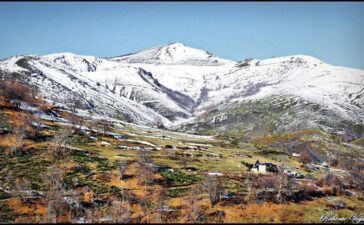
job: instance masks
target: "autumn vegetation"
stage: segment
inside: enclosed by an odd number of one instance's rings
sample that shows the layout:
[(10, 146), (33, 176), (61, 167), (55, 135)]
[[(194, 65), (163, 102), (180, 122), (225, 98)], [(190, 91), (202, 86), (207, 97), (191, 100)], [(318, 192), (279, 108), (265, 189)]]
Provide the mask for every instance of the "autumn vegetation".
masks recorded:
[[(363, 213), (364, 165), (362, 161), (333, 156), (324, 158), (328, 163), (328, 168), (321, 168), (316, 171), (311, 171), (304, 166), (317, 163), (310, 152), (297, 149), (293, 143), (286, 149), (278, 149), (276, 143), (281, 144), (307, 136), (319, 134), (317, 130), (309, 130), (260, 138), (247, 150), (236, 143), (219, 141), (211, 142), (204, 140), (189, 140), (187, 136), (176, 140), (164, 138), (152, 138), (153, 132), (141, 129), (137, 135), (131, 136), (138, 129), (118, 128), (110, 121), (105, 119), (93, 120), (77, 115), (77, 105), (81, 104), (79, 99), (75, 99), (67, 110), (55, 106), (43, 100), (35, 89), (20, 79), (0, 81), (0, 214), (1, 222), (68, 223), (224, 223), (257, 222), (318, 222), (322, 213), (330, 211), (343, 214)], [(249, 166), (257, 159), (278, 164), (279, 172), (256, 173), (249, 171)], [(59, 115), (69, 123), (59, 123), (47, 120), (34, 113), (29, 108), (38, 110), (47, 115)], [(304, 173), (305, 179), (298, 179), (283, 172), (287, 167)], [(213, 147), (196, 147), (192, 149), (187, 143), (208, 144)], [(126, 140), (113, 137), (114, 132), (124, 136)], [(291, 156), (292, 149), (301, 155), (295, 158)], [(150, 141), (153, 145), (148, 145), (144, 143)], [(158, 151), (154, 145), (161, 147)], [(220, 173), (208, 174), (213, 171)], [(330, 143), (333, 147), (335, 142)]]

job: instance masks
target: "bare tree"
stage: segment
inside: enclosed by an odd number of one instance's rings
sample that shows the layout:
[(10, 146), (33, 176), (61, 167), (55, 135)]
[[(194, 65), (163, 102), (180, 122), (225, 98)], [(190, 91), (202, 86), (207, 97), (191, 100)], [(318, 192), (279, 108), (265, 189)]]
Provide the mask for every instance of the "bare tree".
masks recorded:
[(256, 175), (249, 172), (247, 172), (246, 175), (246, 179), (245, 179), (247, 190), (246, 200), (249, 201), (254, 200), (256, 196), (256, 192), (257, 188), (255, 188), (255, 180), (257, 180)]
[(155, 200), (155, 205), (156, 211), (155, 209), (156, 215), (155, 222), (158, 223), (165, 223), (167, 219), (166, 216), (167, 211), (166, 213), (164, 206), (165, 207), (164, 203), (166, 199), (166, 193), (164, 189), (162, 187), (158, 186), (157, 186), (155, 190), (156, 195)]
[(131, 207), (128, 201), (124, 201), (114, 200), (111, 203), (111, 204), (108, 209), (108, 213), (111, 218), (111, 221), (114, 223), (129, 223), (130, 221), (130, 216), (131, 212), (130, 209)]
[(16, 178), (15, 183), (15, 187), (14, 191), (16, 196), (20, 198), (21, 202), (25, 203), (24, 202), (26, 201), (26, 197), (29, 195), (28, 192), (30, 189), (30, 181), (28, 179), (24, 178)]
[(337, 167), (339, 163), (338, 162), (337, 156), (334, 154), (332, 153), (328, 155), (329, 162), (329, 166), (332, 167)]
[(120, 178), (120, 180), (122, 180), (125, 172), (128, 167), (128, 162), (126, 161), (124, 161), (120, 163), (118, 167)]
[(101, 208), (89, 208), (91, 209), (86, 209), (85, 212), (86, 221), (89, 223), (100, 223), (102, 218), (105, 216), (105, 212), (100, 209)]
[(152, 168), (148, 165), (151, 165), (149, 164), (151, 160), (150, 157), (150, 152), (142, 150), (138, 150), (140, 151), (137, 151), (138, 173), (137, 176), (139, 186), (140, 185), (145, 184), (143, 185), (148, 185), (152, 182), (153, 178), (152, 176), (153, 174)]
[(68, 115), (67, 119), (69, 120), (72, 126), (73, 130), (74, 133), (79, 134), (81, 131), (85, 121), (84, 117), (80, 116), (77, 116), (74, 111), (72, 114)]
[(2, 81), (1, 83), (0, 94), (4, 97), (4, 101), (13, 105), (14, 107), (19, 108), (22, 101), (24, 101), (32, 105), (36, 104), (37, 102), (35, 98), (34, 97), (36, 93), (34, 89), (33, 89), (29, 86), (22, 83), (16, 80), (12, 80), (14, 81)]
[(150, 170), (148, 170), (145, 166), (141, 165), (140, 164), (138, 168), (137, 181), (138, 185), (143, 185), (147, 186), (150, 182), (150, 174), (151, 176)]
[(69, 153), (67, 147), (67, 146), (69, 143), (69, 136), (71, 135), (71, 131), (67, 126), (66, 128), (59, 129), (61, 130), (54, 136), (53, 140), (49, 146), (49, 151), (51, 154), (54, 160), (61, 160), (67, 158)]
[(66, 196), (69, 200), (68, 204), (70, 208), (69, 219), (69, 221), (73, 222), (77, 222), (78, 219), (82, 216), (83, 216), (84, 212), (81, 205), (81, 197), (79, 192), (75, 190), (71, 190), (73, 191), (70, 191), (70, 195)]
[(353, 165), (353, 169), (350, 172), (351, 182), (357, 186), (359, 190), (364, 191), (364, 172), (363, 174), (364, 168), (364, 162), (357, 162)]
[(276, 189), (277, 187), (277, 200), (278, 202), (282, 202), (284, 201), (284, 197), (282, 195), (283, 192), (286, 191), (286, 190), (288, 186), (288, 177), (284, 172), (285, 167), (286, 169), (286, 165), (288, 160), (285, 156), (281, 161), (281, 165), (279, 169), (278, 176), (278, 183)]
[(15, 128), (13, 132), (14, 132), (15, 136), (15, 145), (12, 149), (12, 153), (14, 153), (23, 149), (23, 140), (25, 136), (25, 130), (24, 125), (19, 125), (19, 126)]
[(187, 198), (186, 204), (184, 208), (185, 208), (185, 222), (189, 223), (193, 223), (202, 222), (204, 215), (203, 211), (199, 205), (197, 203), (198, 197), (200, 193), (201, 195), (201, 187), (197, 184), (191, 186), (190, 192)]
[(35, 132), (31, 124), (31, 122), (33, 119), (31, 115), (27, 113), (19, 113), (18, 115), (19, 125), (15, 127), (16, 128), (12, 131), (15, 137), (14, 147), (13, 145), (10, 149), (10, 153), (13, 154), (22, 151), (24, 147), (23, 144), (23, 140), (28, 137), (33, 137), (35, 133)]
[(288, 180), (288, 176), (283, 171), (279, 171), (278, 176), (277, 195), (277, 200), (279, 203), (283, 203), (285, 200), (283, 193), (288, 190), (288, 184), (289, 184)]
[(223, 194), (224, 190), (221, 179), (219, 176), (206, 176), (205, 181), (205, 185), (208, 191), (210, 202), (212, 207), (220, 201), (220, 196)]
[(99, 120), (98, 122), (97, 120), (96, 126), (98, 130), (102, 131), (104, 136), (106, 136), (106, 133), (112, 131), (112, 126), (113, 126), (112, 122), (105, 120)]
[(143, 197), (141, 201), (141, 206), (144, 216), (144, 222), (150, 222), (151, 209), (151, 205), (149, 204), (151, 195), (151, 191), (149, 187), (153, 180), (153, 173), (152, 169), (149, 164), (151, 160), (150, 157), (150, 152), (142, 150), (138, 150), (140, 151), (137, 151), (137, 156), (138, 168), (137, 181), (138, 185), (144, 185), (143, 190), (144, 188), (144, 193)]
[(47, 189), (46, 196), (46, 201), (47, 206), (46, 207), (45, 222), (49, 222), (53, 223), (62, 222), (59, 218), (66, 216), (69, 212), (69, 207), (67, 203), (64, 198), (65, 191), (64, 186), (63, 180), (65, 171), (53, 166), (48, 168), (48, 172), (42, 176), (44, 182)]
[(303, 164), (310, 163), (312, 162), (312, 158), (308, 153), (307, 151), (302, 151), (304, 152), (301, 152), (299, 159)]
[(138, 163), (144, 165), (151, 162), (150, 152), (148, 151), (142, 150), (138, 150), (140, 151), (137, 151), (136, 155), (137, 161)]
[(317, 181), (317, 185), (322, 186), (327, 186), (331, 188), (333, 194), (335, 195), (339, 195), (342, 193), (344, 185), (342, 179), (330, 172), (327, 173)]
[(4, 113), (0, 111), (0, 134), (2, 134), (5, 129), (4, 128), (8, 125), (6, 116), (3, 114)]
[(181, 162), (181, 163), (183, 167), (187, 167), (188, 165), (188, 160), (186, 155), (184, 154), (178, 157)]
[(33, 116), (32, 119), (33, 123), (35, 127), (34, 132), (34, 137), (39, 137), (41, 133), (42, 128), (41, 125), (41, 119), (39, 117), (35, 116)]
[(77, 109), (82, 108), (84, 108), (83, 103), (81, 99), (81, 97), (76, 97), (72, 98), (68, 104), (67, 103), (69, 110), (70, 108), (71, 114), (67, 116), (72, 125), (74, 133), (80, 133), (81, 130), (84, 123), (84, 117), (82, 116), (78, 116), (77, 113)]

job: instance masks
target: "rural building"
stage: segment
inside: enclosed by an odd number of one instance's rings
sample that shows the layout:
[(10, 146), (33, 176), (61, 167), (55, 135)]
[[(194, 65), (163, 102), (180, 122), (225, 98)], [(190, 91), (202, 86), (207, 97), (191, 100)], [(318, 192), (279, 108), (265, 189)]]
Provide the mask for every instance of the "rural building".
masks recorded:
[(277, 166), (271, 163), (260, 163), (258, 159), (251, 169), (252, 172), (263, 173), (270, 172), (274, 173), (278, 172), (278, 170)]

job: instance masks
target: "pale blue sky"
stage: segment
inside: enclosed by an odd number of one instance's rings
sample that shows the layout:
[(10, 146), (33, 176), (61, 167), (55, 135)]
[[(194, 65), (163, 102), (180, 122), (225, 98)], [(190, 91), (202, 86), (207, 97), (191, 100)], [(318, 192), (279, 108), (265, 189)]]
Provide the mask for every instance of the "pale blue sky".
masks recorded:
[(181, 42), (191, 47), (204, 49), (220, 57), (229, 59), (240, 60), (251, 57), (261, 59), (277, 56), (284, 56), (298, 54), (307, 54), (318, 58), (328, 63), (364, 69), (364, 2), (323, 2), (319, 3), (311, 2), (284, 2), (280, 3), (266, 2), (210, 2), (185, 2), (130, 2), (126, 3), (118, 2), (97, 2), (83, 3), (79, 2), (29, 3), (20, 2), (8, 3), (1, 2), (0, 7), (0, 59), (13, 55), (28, 54), (42, 55), (59, 52), (72, 52), (77, 54), (92, 55), (103, 57), (120, 55), (173, 42)]

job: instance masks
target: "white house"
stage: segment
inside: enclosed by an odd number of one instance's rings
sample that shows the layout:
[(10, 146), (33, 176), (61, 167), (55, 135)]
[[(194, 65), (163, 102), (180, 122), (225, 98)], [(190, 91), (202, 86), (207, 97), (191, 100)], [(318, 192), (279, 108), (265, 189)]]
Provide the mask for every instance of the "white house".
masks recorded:
[(258, 172), (262, 173), (266, 173), (266, 165), (261, 165), (263, 164), (259, 165), (258, 169), (259, 171)]
[(250, 171), (258, 173), (276, 172), (278, 172), (278, 168), (274, 164), (270, 163), (260, 163), (258, 159), (256, 162), (250, 170)]

